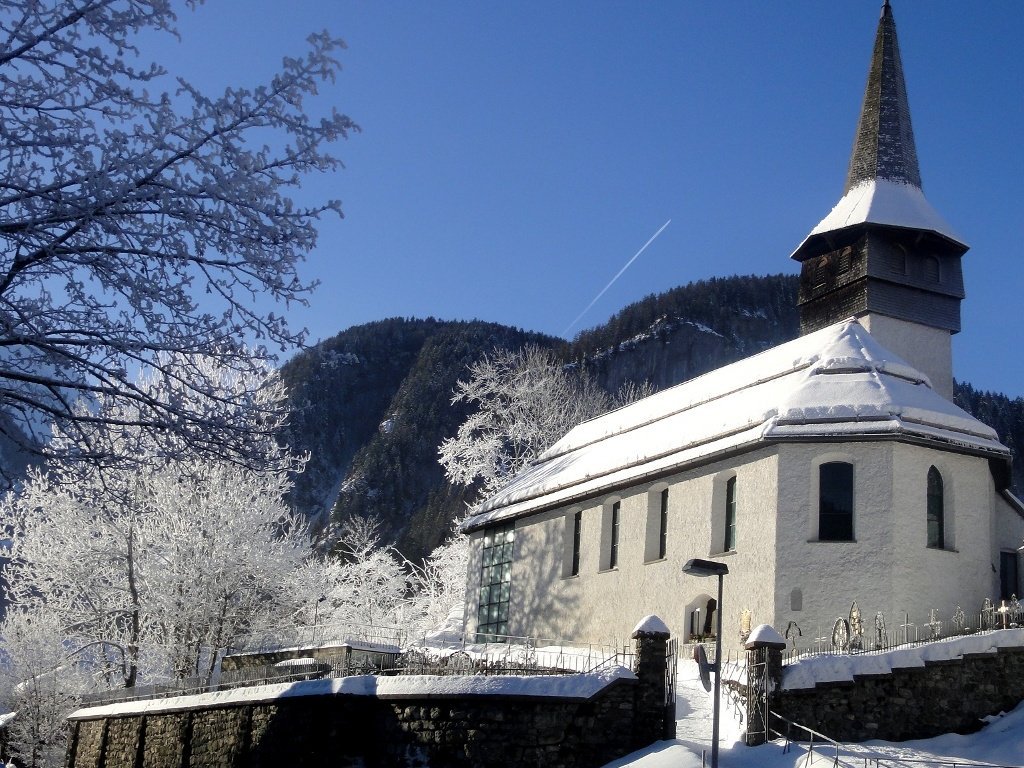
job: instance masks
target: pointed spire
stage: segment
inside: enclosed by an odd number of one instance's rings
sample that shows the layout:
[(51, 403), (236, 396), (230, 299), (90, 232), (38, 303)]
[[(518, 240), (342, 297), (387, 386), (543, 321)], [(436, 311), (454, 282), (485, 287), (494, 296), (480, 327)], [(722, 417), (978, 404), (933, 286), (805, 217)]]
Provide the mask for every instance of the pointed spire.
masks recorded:
[(844, 195), (859, 184), (878, 179), (922, 187), (895, 24), (889, 0), (885, 0), (878, 25), (866, 90), (849, 166)]

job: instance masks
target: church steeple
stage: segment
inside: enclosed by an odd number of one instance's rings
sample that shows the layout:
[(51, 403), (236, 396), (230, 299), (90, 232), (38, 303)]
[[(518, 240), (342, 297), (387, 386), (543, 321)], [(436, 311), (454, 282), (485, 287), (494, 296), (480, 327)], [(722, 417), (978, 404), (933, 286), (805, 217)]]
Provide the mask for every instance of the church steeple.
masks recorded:
[(952, 397), (952, 370), (950, 334), (960, 331), (960, 302), (964, 297), (960, 258), (969, 248), (928, 201), (923, 193), (906, 88), (892, 8), (885, 0), (877, 29), (864, 97), (842, 198), (791, 255), (801, 263), (800, 309), (802, 333), (808, 333), (852, 316), (858, 316), (878, 340), (928, 374), (937, 390)]
[(848, 171), (844, 194), (861, 184), (878, 178), (922, 188), (921, 180), (894, 18), (888, 0), (885, 1), (878, 25), (865, 94)]

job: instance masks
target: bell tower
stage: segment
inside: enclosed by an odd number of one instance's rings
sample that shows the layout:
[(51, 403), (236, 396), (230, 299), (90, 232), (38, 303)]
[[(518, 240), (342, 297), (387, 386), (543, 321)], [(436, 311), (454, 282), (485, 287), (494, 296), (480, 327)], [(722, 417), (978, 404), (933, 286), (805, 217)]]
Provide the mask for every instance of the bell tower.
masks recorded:
[(969, 248), (924, 197), (894, 19), (889, 0), (885, 0), (879, 20), (862, 107), (842, 198), (791, 255), (801, 263), (799, 301), (802, 335), (855, 315), (878, 341), (927, 375), (936, 391), (951, 400), (953, 393), (951, 335), (960, 331), (960, 302), (964, 297), (961, 258)]

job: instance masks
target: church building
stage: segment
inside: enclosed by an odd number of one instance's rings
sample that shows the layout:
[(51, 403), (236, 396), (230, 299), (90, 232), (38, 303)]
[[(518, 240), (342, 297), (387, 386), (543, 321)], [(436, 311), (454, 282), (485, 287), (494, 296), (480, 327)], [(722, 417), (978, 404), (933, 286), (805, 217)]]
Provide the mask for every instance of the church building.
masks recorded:
[(805, 636), (827, 628), (856, 602), (866, 621), (880, 612), (893, 625), (951, 619), (958, 606), (976, 616), (986, 597), (997, 602), (1021, 591), (1019, 548), (1024, 540), (1024, 507), (1008, 490), (1010, 454), (993, 430), (953, 404), (951, 335), (959, 331), (963, 287), (961, 259), (969, 247), (927, 200), (922, 187), (892, 10), (886, 0), (879, 22), (864, 99), (842, 199), (791, 254), (800, 264), (801, 337), (646, 398), (575, 427), (463, 523), (472, 540), (467, 596), (467, 632), (594, 640), (627, 636), (639, 617), (655, 613), (683, 640), (710, 634), (715, 609), (715, 581), (684, 574), (681, 566), (693, 557), (725, 563), (723, 641), (737, 645), (744, 611), (754, 625), (799, 626)]

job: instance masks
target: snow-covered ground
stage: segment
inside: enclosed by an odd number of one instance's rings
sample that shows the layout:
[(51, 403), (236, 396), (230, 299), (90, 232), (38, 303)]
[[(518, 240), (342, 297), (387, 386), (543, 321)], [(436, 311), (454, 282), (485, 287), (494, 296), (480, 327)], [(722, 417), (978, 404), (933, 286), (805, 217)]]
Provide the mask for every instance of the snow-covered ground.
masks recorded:
[[(884, 768), (920, 768), (923, 760), (929, 766), (940, 766), (943, 759), (964, 768), (974, 763), (1003, 766), (1024, 766), (1024, 703), (1011, 712), (991, 719), (983, 729), (972, 735), (948, 734), (927, 740), (900, 742), (871, 741), (860, 744), (843, 745), (839, 757), (839, 765), (845, 768), (862, 768), (866, 766)], [(657, 742), (649, 747), (608, 764), (604, 768), (701, 768), (702, 751), (706, 751), (709, 766), (712, 723), (712, 695), (704, 691), (699, 680), (696, 663), (684, 660), (680, 664), (677, 691), (677, 739)], [(784, 742), (778, 741), (757, 747), (746, 747), (741, 740), (743, 727), (727, 698), (723, 696), (719, 765), (723, 768), (808, 768), (805, 745), (796, 744), (784, 753)], [(818, 746), (810, 764), (823, 767), (834, 765), (835, 748), (823, 749)]]

